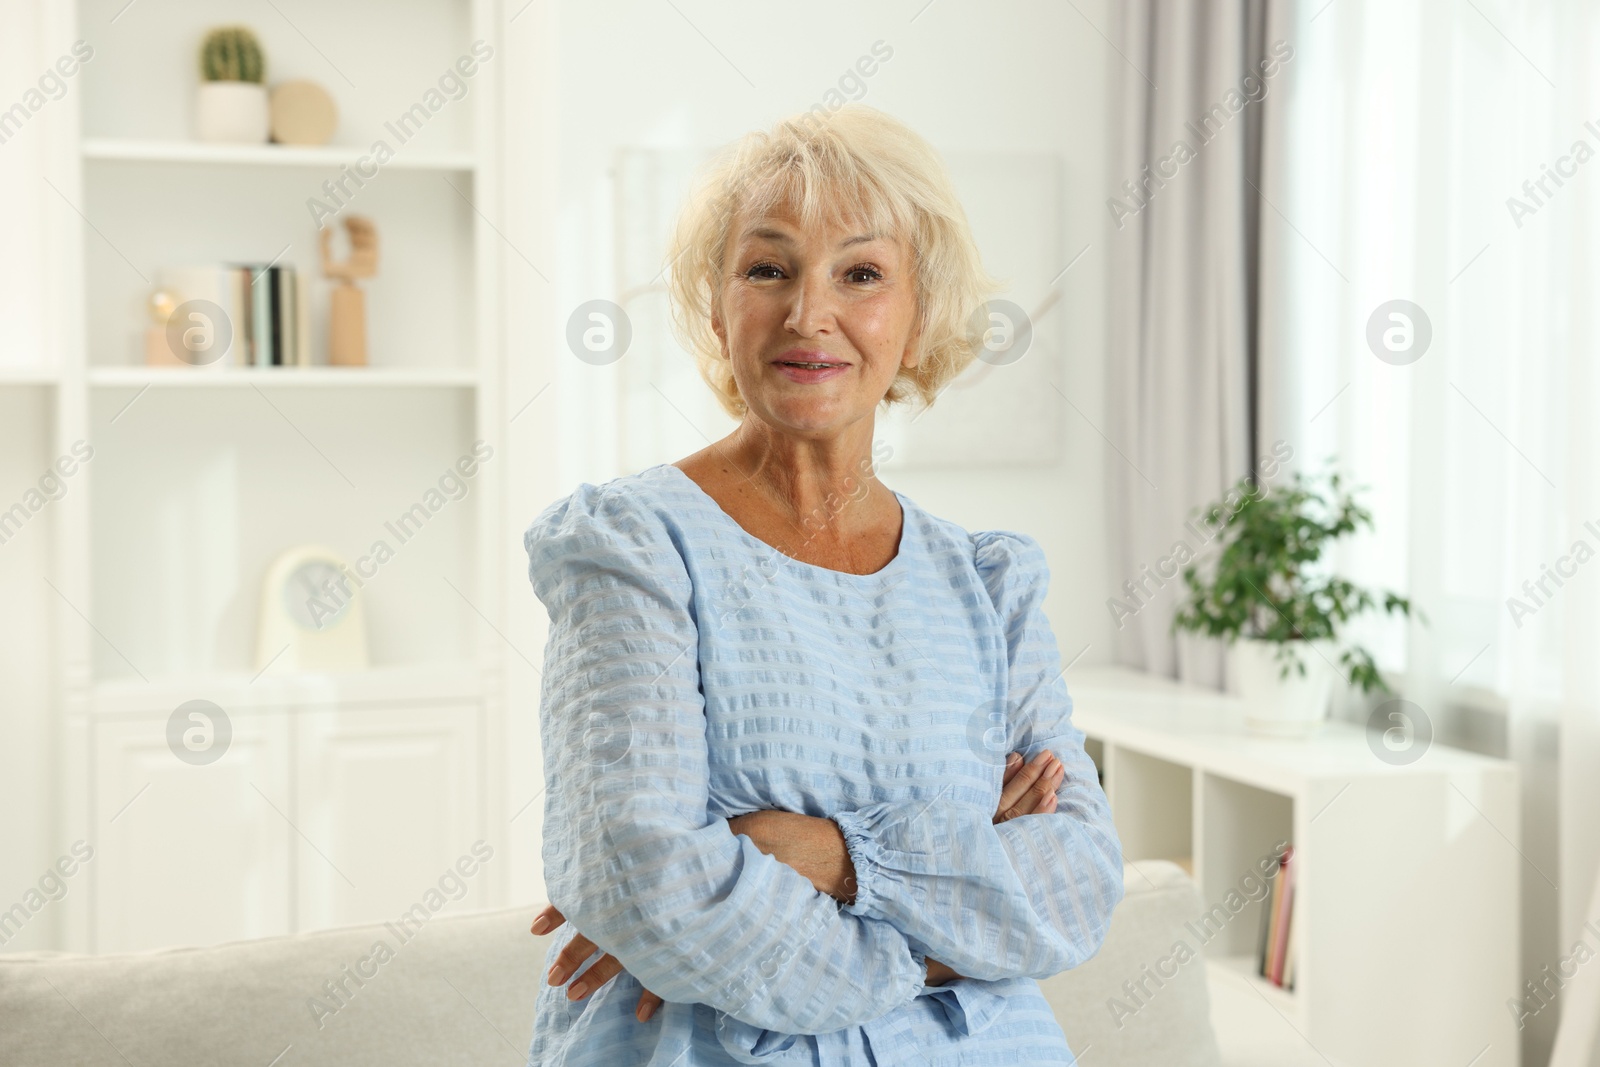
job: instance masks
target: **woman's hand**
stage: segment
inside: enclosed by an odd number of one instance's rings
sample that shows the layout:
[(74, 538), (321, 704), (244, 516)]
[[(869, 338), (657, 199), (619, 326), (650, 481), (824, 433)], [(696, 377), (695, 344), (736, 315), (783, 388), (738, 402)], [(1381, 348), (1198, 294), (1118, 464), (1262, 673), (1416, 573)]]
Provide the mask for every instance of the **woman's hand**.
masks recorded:
[[(578, 966), (594, 952), (597, 946), (578, 932), (557, 957), (550, 969), (547, 980), (551, 986), (563, 985), (575, 972)], [(608, 953), (584, 971), (583, 975), (567, 990), (568, 1000), (580, 1000), (625, 969), (616, 958)], [(565, 922), (565, 916), (552, 905), (546, 905), (534, 918), (531, 928), (533, 934), (543, 934), (554, 930)], [(644, 989), (636, 1006), (635, 1015), (642, 1022), (648, 1021), (663, 1001), (661, 997)]]
[(941, 985), (949, 981), (964, 977), (948, 966), (929, 957), (926, 961), (926, 973), (925, 984), (931, 986)]
[(1012, 753), (1008, 758), (1003, 778), (1003, 788), (993, 823), (999, 824), (1022, 815), (1054, 812), (1056, 808), (1056, 792), (1064, 778), (1064, 765), (1050, 750), (1041, 750), (1032, 761), (1024, 764), (1020, 753)]

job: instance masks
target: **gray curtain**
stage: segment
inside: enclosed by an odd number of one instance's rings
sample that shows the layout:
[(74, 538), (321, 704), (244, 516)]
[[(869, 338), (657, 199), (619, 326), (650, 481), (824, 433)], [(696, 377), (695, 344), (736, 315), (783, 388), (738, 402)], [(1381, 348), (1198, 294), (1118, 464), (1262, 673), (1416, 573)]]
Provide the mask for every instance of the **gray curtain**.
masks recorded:
[(1107, 609), (1115, 621), (1116, 662), (1209, 687), (1224, 683), (1221, 644), (1170, 633), (1170, 619), (1182, 596), (1181, 559), (1205, 552), (1213, 534), (1192, 515), (1272, 455), (1273, 440), (1263, 440), (1257, 418), (1263, 381), (1272, 388), (1271, 368), (1260, 367), (1264, 291), (1261, 214), (1272, 195), (1272, 111), (1292, 62), (1292, 44), (1279, 38), (1289, 13), (1279, 4), (1233, 0), (1210, 2), (1130, 0), (1122, 5), (1113, 41), (1121, 55), (1111, 181), (1107, 201), (1111, 269), (1107, 435), (1118, 447), (1107, 452), (1111, 563)]

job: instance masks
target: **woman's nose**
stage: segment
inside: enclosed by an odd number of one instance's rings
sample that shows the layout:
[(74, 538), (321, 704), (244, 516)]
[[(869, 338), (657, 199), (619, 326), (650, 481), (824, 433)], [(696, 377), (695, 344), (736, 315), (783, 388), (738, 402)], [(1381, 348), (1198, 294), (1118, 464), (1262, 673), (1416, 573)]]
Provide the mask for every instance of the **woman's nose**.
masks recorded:
[(826, 272), (807, 271), (801, 275), (798, 283), (792, 289), (792, 304), (786, 320), (786, 328), (802, 337), (810, 337), (830, 327), (834, 320), (834, 291)]

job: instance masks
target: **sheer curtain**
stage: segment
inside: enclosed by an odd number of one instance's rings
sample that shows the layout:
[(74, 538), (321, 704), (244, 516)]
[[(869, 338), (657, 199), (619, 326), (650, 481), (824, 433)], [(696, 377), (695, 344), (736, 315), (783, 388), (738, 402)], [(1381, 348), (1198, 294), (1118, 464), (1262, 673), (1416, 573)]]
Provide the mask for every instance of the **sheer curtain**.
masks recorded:
[[(1282, 168), (1281, 197), (1263, 215), (1263, 304), (1280, 312), (1262, 325), (1262, 439), (1287, 438), (1302, 462), (1338, 453), (1341, 469), (1365, 486), (1379, 532), (1351, 544), (1338, 564), (1358, 581), (1410, 592), (1431, 624), (1366, 622), (1357, 633), (1447, 737), (1471, 737), (1464, 723), (1505, 720), (1504, 736), (1482, 744), (1519, 762), (1524, 778), (1519, 853), (1507, 842), (1507, 860), (1522, 869), (1524, 979), (1570, 954), (1590, 905), (1600, 857), (1600, 436), (1593, 426), (1600, 393), (1596, 298), (1600, 296), (1600, 11), (1584, 0), (1546, 2), (1333, 0), (1296, 7), (1291, 36), (1298, 53), (1266, 138), (1270, 165)], [(1524, 1030), (1524, 1063), (1545, 1063), (1561, 998)]]

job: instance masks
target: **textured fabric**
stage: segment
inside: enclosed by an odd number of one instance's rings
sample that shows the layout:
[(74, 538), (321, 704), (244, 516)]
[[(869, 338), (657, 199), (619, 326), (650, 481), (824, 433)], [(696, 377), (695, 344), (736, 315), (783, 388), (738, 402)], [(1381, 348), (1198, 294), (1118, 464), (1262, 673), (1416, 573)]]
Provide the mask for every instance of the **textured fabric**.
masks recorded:
[[(551, 614), (540, 708), (547, 796), (543, 853), (550, 900), (568, 917), (550, 956), (578, 930), (621, 961), (628, 971), (576, 1003), (558, 986), (539, 993), (530, 1062), (538, 1067), (736, 1064), (1067, 1064), (1075, 1059), (1035, 980), (1081, 964), (1098, 950), (1123, 889), (1120, 849), (1102, 790), (1075, 727), (1056, 645), (1041, 608), (1049, 573), (1035, 541), (1004, 531), (971, 534), (899, 497), (905, 518), (897, 556), (875, 575), (851, 575), (799, 562), (753, 538), (677, 467), (665, 464), (599, 486), (585, 485), (546, 510), (526, 532), (532, 586)], [(857, 869), (858, 899), (843, 908), (797, 872), (729, 832), (725, 819), (764, 808), (837, 819)], [(1052, 749), (1067, 766), (1055, 812), (993, 825), (1006, 753)], [(971, 976), (940, 988), (923, 985), (927, 955)], [(647, 1024), (632, 1016), (642, 985), (668, 1001)]]

